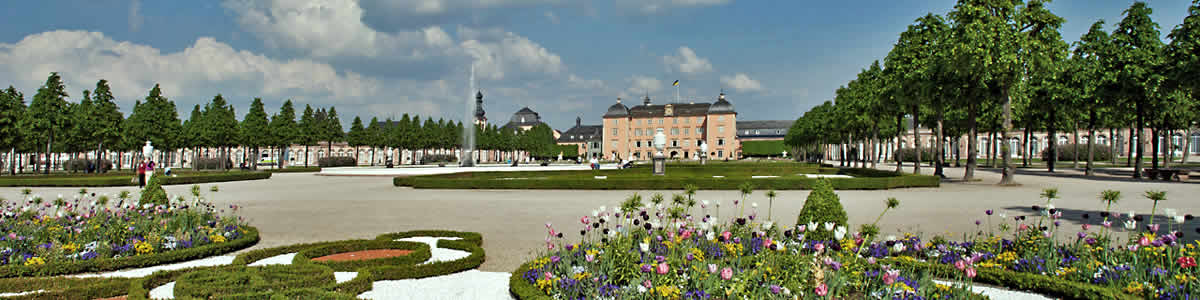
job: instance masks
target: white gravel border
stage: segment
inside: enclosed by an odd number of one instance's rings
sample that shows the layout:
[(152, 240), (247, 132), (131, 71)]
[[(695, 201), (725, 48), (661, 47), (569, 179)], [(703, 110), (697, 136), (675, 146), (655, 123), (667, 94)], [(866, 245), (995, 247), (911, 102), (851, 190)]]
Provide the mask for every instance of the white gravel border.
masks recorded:
[(174, 299), (174, 292), (173, 290), (176, 283), (174, 280), (161, 286), (154, 288), (149, 291), (149, 299)]
[(37, 290), (33, 291), (30, 291), (14, 293), (0, 293), (0, 297), (14, 297), (27, 295), (41, 293), (45, 291), (43, 290)]
[[(984, 286), (976, 284), (972, 286), (972, 291), (997, 300), (1052, 300), (1056, 298), (1051, 298), (1038, 294), (999, 288), (988, 286)], [(951, 282), (938, 280), (934, 280), (935, 284), (952, 285), (954, 284)]]
[(283, 254), (274, 256), (259, 260), (247, 265), (248, 266), (254, 267), (272, 265), (289, 265), (293, 263), (294, 257), (299, 253), (287, 253)]
[(175, 270), (198, 267), (202, 267), (219, 266), (231, 264), (235, 257), (233, 256), (214, 256), (197, 260), (171, 264), (149, 267), (98, 273), (81, 274), (68, 276), (78, 278), (93, 278), (97, 277), (110, 278), (114, 277), (129, 278), (135, 278), (148, 276), (157, 271), (170, 270)]
[(476, 270), (469, 270), (463, 272), (427, 278), (383, 281), (374, 282), (371, 290), (357, 296), (360, 299), (442, 299), (451, 300), (455, 299), (502, 300), (514, 299), (510, 296), (508, 284), (510, 273), (496, 272), (484, 272)]

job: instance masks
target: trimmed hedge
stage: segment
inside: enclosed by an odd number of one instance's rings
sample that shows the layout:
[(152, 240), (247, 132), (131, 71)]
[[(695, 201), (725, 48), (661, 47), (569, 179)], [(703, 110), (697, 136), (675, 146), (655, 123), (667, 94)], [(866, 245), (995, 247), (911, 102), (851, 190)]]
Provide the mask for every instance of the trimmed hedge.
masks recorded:
[(338, 167), (357, 166), (357, 161), (354, 157), (346, 156), (335, 156), (331, 157), (324, 157), (318, 159), (318, 167)]
[[(137, 182), (133, 180), (135, 175), (108, 175), (70, 176), (53, 175), (49, 176), (30, 176), (0, 177), (0, 187), (102, 187), (125, 186), (136, 186)], [(271, 177), (271, 172), (248, 172), (233, 171), (229, 172), (190, 172), (168, 177), (159, 172), (151, 177), (163, 179), (163, 185), (173, 185), (252, 180), (267, 179)]]
[(781, 140), (771, 140), (769, 141), (742, 141), (741, 143), (743, 156), (752, 157), (768, 157), (781, 156), (784, 151), (792, 152), (792, 149)]
[(413, 252), (407, 255), (365, 260), (333, 261), (313, 261), (313, 263), (329, 267), (336, 271), (343, 272), (355, 271), (361, 268), (384, 264), (389, 265), (413, 265), (427, 261), (431, 256), (431, 250), (426, 243), (382, 240), (351, 240), (340, 243), (311, 248), (298, 252), (294, 260), (308, 260), (319, 257), (341, 253), (369, 250), (386, 249), (409, 250)]
[[(572, 189), (595, 190), (682, 190), (686, 184), (694, 184), (704, 190), (737, 190), (739, 185), (745, 182), (750, 182), (758, 189), (793, 190), (811, 189), (817, 178), (749, 178), (745, 179), (725, 178), (632, 178), (625, 179), (615, 178), (604, 179), (584, 178), (532, 179), (528, 180), (499, 180), (488, 178), (472, 178), (463, 176), (447, 177), (440, 175), (424, 176), (398, 177), (393, 179), (394, 186), (402, 186), (426, 189)], [(904, 174), (900, 176), (881, 177), (829, 178), (830, 183), (836, 190), (871, 190), (916, 187), (939, 187), (941, 180), (936, 176)], [(850, 171), (854, 172), (873, 173), (870, 171)]]
[[(906, 162), (912, 163), (916, 162), (916, 149), (912, 148), (902, 148), (895, 154)], [(921, 148), (921, 162), (932, 162), (936, 154), (931, 148)]]
[(76, 278), (54, 277), (37, 277), (35, 278), (12, 278), (0, 279), (0, 293), (20, 293), (30, 291), (40, 290), (44, 292), (23, 295), (6, 297), (3, 299), (54, 299), (87, 300), (114, 297), (124, 295), (132, 279), (124, 278)]
[(228, 269), (216, 269), (200, 270), (184, 274), (178, 277), (174, 289), (175, 298), (226, 299), (260, 299), (269, 297), (272, 293), (297, 289), (309, 288), (314, 286), (328, 286), (335, 282), (334, 271), (326, 266), (315, 264), (294, 264), (292, 265), (274, 265), (259, 267), (243, 267)]
[(280, 169), (260, 169), (263, 171), (271, 173), (291, 173), (314, 172), (320, 172), (322, 167), (316, 166), (311, 166), (309, 167), (288, 167)]
[(99, 161), (95, 159), (71, 159), (64, 162), (64, 167), (66, 171), (77, 172), (88, 172), (88, 166), (92, 165), (94, 171), (99, 170), (100, 164), (104, 164), (105, 169), (112, 170), (113, 166), (111, 160), (106, 159), (102, 161)]
[[(1057, 161), (1071, 161), (1075, 159), (1074, 155), (1075, 151), (1075, 144), (1063, 144), (1056, 146)], [(1094, 147), (1094, 161), (1109, 161), (1111, 158), (1111, 150), (1109, 146), (1100, 144), (1096, 144)], [(1079, 154), (1078, 159), (1080, 161), (1087, 161), (1088, 152), (1086, 143), (1078, 145)], [(1049, 148), (1041, 150), (1040, 157), (1043, 161), (1049, 161)]]
[(257, 229), (251, 226), (245, 226), (246, 233), (239, 238), (223, 243), (206, 245), (193, 248), (183, 249), (154, 254), (125, 257), (113, 259), (105, 258), (74, 262), (52, 263), (35, 267), (31, 266), (17, 265), (0, 266), (0, 278), (32, 276), (50, 276), (94, 272), (112, 271), (129, 268), (140, 268), (178, 262), (228, 253), (249, 247), (259, 242), (259, 234)]
[(231, 169), (233, 165), (232, 160), (228, 159), (223, 160), (226, 165), (222, 166), (222, 159), (218, 158), (199, 158), (195, 160), (194, 165), (195, 169), (200, 170), (212, 170), (227, 169)]
[(509, 281), (510, 290), (510, 294), (514, 299), (521, 300), (554, 300), (523, 278), (524, 274), (531, 269), (532, 260), (523, 264), (511, 273)]

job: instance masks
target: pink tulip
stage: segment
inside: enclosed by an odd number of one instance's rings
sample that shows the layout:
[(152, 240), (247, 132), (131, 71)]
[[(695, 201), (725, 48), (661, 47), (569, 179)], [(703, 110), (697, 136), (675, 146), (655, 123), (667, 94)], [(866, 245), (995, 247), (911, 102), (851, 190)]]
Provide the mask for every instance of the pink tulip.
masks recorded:
[(1023, 231), (1028, 229), (1028, 226), (1025, 224), (1020, 224), (1019, 227), (1019, 231)]
[(873, 265), (876, 264), (876, 259), (873, 257), (869, 257), (867, 260), (868, 263)]
[(586, 254), (585, 256), (585, 260), (588, 262), (593, 262), (595, 259), (595, 255), (591, 254)]
[(1107, 228), (1111, 228), (1111, 224), (1113, 224), (1109, 221), (1103, 221), (1102, 224), (1103, 227)]
[(801, 233), (802, 233), (806, 231), (806, 225), (798, 225), (797, 227), (797, 231)]
[(549, 229), (553, 226), (552, 225), (550, 222), (546, 222), (548, 223), (545, 223), (546, 228)]
[(962, 260), (957, 260), (954, 265), (956, 269), (960, 270), (964, 270), (966, 267), (966, 265), (964, 261)]
[(773, 242), (770, 238), (766, 238), (768, 239), (763, 240), (762, 245), (764, 247), (769, 247)]
[(548, 272), (544, 272), (544, 279), (549, 280), (551, 280), (553, 277), (552, 273)]
[(585, 216), (581, 217), (580, 222), (585, 225), (591, 224), (588, 216)]
[(729, 241), (731, 238), (731, 233), (728, 231), (726, 231), (721, 234), (721, 236), (725, 239), (723, 240)]
[(818, 243), (814, 245), (814, 250), (815, 248), (816, 252), (823, 252), (824, 248), (825, 250), (825, 245), (822, 243)]
[(669, 271), (669, 266), (665, 263), (660, 263), (657, 267), (656, 271), (657, 271), (658, 274), (663, 275), (668, 273)]
[(900, 274), (899, 275), (899, 270), (889, 270), (885, 272), (883, 277), (883, 281), (886, 285), (890, 285), (894, 283), (898, 278)]
[(648, 289), (651, 289), (653, 286), (652, 282), (650, 280), (647, 280), (643, 281), (642, 285)]
[(826, 284), (822, 283), (815, 288), (815, 293), (820, 296), (826, 296), (828, 292), (828, 288)]
[(1090, 226), (1089, 224), (1082, 224), (1081, 228), (1085, 231), (1089, 230)]
[(717, 273), (718, 269), (717, 265), (713, 264), (708, 264), (708, 268), (709, 272), (713, 274)]
[(1144, 247), (1150, 245), (1150, 241), (1147, 237), (1143, 236), (1139, 238), (1138, 243), (1139, 245)]
[(1153, 224), (1149, 225), (1150, 232), (1156, 232), (1159, 230), (1160, 226), (1159, 224)]
[(973, 278), (977, 275), (976, 270), (972, 267), (968, 267), (965, 271), (967, 277), (969, 278)]
[(727, 268), (722, 269), (720, 276), (723, 280), (728, 280), (732, 279), (733, 274), (733, 270), (729, 267), (725, 267)]

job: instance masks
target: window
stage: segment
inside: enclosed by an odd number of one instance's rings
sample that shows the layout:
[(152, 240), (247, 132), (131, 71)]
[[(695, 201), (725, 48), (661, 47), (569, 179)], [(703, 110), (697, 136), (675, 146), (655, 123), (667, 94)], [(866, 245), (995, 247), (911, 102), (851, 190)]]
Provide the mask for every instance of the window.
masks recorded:
[(642, 147), (642, 143), (641, 141), (637, 141), (636, 143), (636, 147)]
[(1098, 135), (1100, 136), (1097, 136), (1097, 142), (1098, 144), (1107, 145), (1107, 140), (1106, 136), (1102, 135)]
[(671, 142), (671, 146), (674, 147), (678, 147), (678, 141), (676, 140), (672, 140)]
[(618, 142), (617, 141), (613, 141), (612, 143), (612, 147), (615, 148), (619, 147), (618, 146)]
[(678, 124), (679, 122), (678, 118), (672, 118), (673, 122), (671, 123), (675, 124)]
[(720, 122), (724, 121), (724, 116), (718, 116), (718, 117), (717, 121)]
[(690, 128), (683, 128), (683, 133), (684, 135), (688, 135), (689, 133)]
[(1059, 144), (1065, 144), (1069, 142), (1069, 137), (1065, 135), (1063, 135), (1059, 137), (1058, 145)]
[(783, 130), (776, 130), (776, 134), (783, 134)]
[(635, 129), (635, 136), (641, 136), (642, 134), (642, 129)]
[(615, 119), (611, 121), (612, 125), (613, 126), (617, 126), (618, 124), (618, 120)]
[(724, 133), (724, 126), (718, 126), (718, 133)]
[(723, 157), (723, 150), (718, 150), (717, 153), (717, 157)]
[(661, 128), (657, 128), (656, 133), (659, 132), (663, 132), (665, 135), (664, 129), (660, 127)]
[(617, 128), (613, 128), (612, 132), (612, 136), (618, 136), (619, 132), (619, 129)]
[(658, 119), (658, 124), (662, 125), (663, 123), (664, 125), (664, 119)]
[(679, 133), (679, 129), (677, 128), (672, 128), (671, 131), (671, 135), (678, 135)]
[(692, 118), (685, 118), (684, 121), (684, 123), (690, 123), (691, 119)]
[(758, 130), (754, 130), (754, 134), (757, 135), (761, 134), (760, 133), (760, 131)]
[(745, 134), (744, 132), (745, 135), (750, 135), (751, 130), (750, 132), (750, 130), (745, 130)]
[(702, 145), (702, 140), (697, 140), (696, 142), (696, 146), (698, 147)]
[(1193, 153), (1200, 153), (1200, 133), (1195, 133), (1190, 136), (1191, 141), (1190, 144), (1191, 149), (1189, 150)]
[(725, 140), (723, 139), (718, 139), (718, 146), (721, 146), (725, 145)]
[(686, 146), (690, 144), (690, 140), (685, 139), (682, 144)]
[(698, 128), (700, 127), (696, 128), (696, 133), (699, 134), (703, 134), (703, 128)]
[(641, 125), (641, 119), (637, 119), (636, 121), (635, 119), (635, 124), (637, 125)]

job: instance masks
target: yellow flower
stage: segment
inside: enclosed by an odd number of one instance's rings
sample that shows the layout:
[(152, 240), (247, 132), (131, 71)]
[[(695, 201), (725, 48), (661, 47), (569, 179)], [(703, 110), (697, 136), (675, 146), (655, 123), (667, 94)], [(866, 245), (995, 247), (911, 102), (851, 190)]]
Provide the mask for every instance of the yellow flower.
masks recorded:
[(693, 256), (694, 259), (701, 262), (704, 261), (704, 254), (700, 249), (696, 248), (692, 248), (690, 251)]
[(664, 285), (660, 286), (654, 288), (654, 293), (658, 294), (659, 297), (669, 299), (674, 299), (680, 297), (681, 292), (677, 287)]
[(571, 276), (576, 280), (583, 280), (589, 277), (590, 275), (591, 274), (587, 272), (583, 272), (581, 273), (577, 273)]
[(73, 252), (77, 250), (79, 246), (72, 242), (70, 242), (62, 246), (62, 249), (68, 252)]
[(223, 236), (214, 234), (214, 235), (209, 236), (209, 238), (212, 242), (217, 243), (222, 243), (226, 241), (226, 240)]
[(24, 262), (25, 267), (26, 266), (37, 265), (44, 265), (45, 263), (44, 259), (35, 256), (28, 259)]
[(1130, 282), (1124, 289), (1127, 293), (1135, 294), (1139, 294), (1143, 291), (1143, 287), (1144, 288), (1142, 284), (1138, 282)]
[(1016, 254), (1010, 251), (1006, 252), (1004, 252), (997, 256), (996, 260), (1003, 262), (1013, 262), (1017, 260), (1017, 258)]
[(153, 246), (150, 244), (144, 241), (140, 241), (136, 243), (134, 247), (137, 253), (140, 254), (145, 254), (153, 252)]
[(892, 288), (897, 289), (901, 289), (907, 292), (912, 292), (915, 290), (903, 282), (899, 281), (896, 281), (892, 286)]

